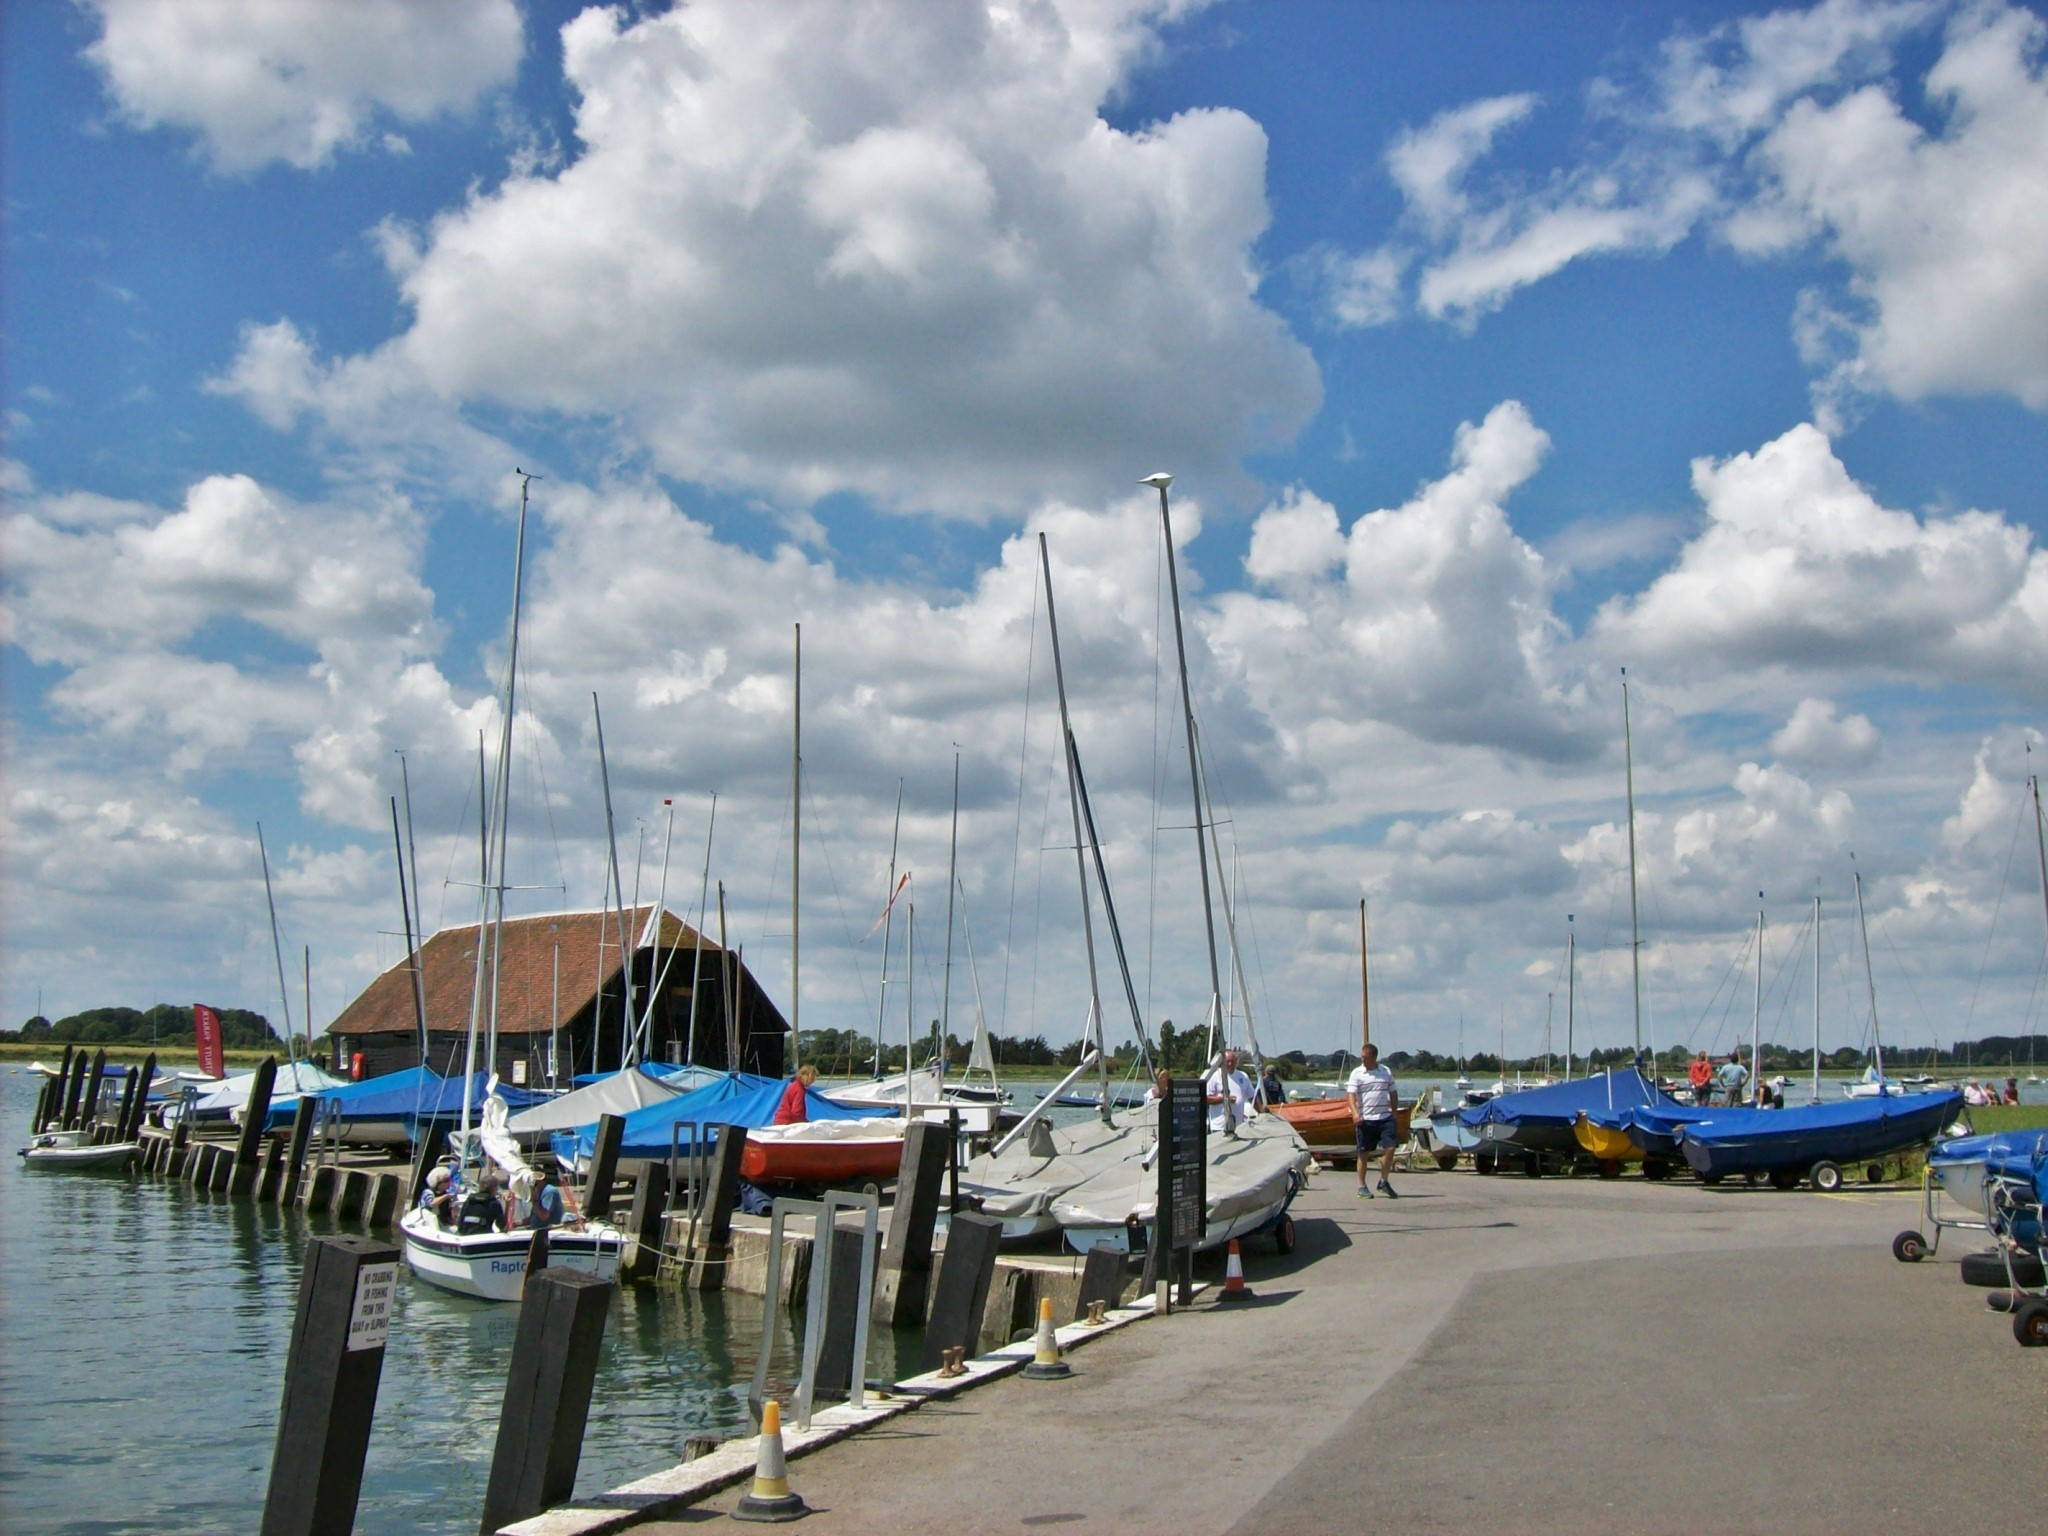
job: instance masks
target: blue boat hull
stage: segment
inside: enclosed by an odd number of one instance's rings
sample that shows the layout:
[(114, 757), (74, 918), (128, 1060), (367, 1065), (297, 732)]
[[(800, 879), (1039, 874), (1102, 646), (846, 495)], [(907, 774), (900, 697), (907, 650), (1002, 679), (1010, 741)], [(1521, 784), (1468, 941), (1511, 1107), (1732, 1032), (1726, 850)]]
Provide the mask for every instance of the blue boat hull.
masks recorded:
[(1960, 1093), (1930, 1093), (1848, 1101), (1797, 1109), (1740, 1111), (1685, 1125), (1679, 1135), (1686, 1162), (1703, 1178), (1789, 1171), (1803, 1173), (1821, 1161), (1843, 1164), (1878, 1159), (1913, 1146), (1929, 1143), (1960, 1113), (1963, 1103)]

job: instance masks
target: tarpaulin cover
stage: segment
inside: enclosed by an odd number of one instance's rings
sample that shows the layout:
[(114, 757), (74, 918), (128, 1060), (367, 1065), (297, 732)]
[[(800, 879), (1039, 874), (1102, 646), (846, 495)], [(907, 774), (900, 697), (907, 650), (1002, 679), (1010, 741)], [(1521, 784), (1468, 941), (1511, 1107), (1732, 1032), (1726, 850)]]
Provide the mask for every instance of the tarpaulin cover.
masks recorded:
[[(191, 1107), (196, 1118), (224, 1118), (242, 1110), (246, 1105), (255, 1080), (256, 1072), (250, 1071), (221, 1080), (216, 1086), (201, 1091)], [(272, 1089), (273, 1103), (279, 1097), (339, 1084), (342, 1080), (305, 1061), (278, 1062)]]
[(1990, 1172), (2025, 1178), (2031, 1176), (2036, 1159), (2048, 1153), (2048, 1127), (1963, 1136), (1941, 1142), (1929, 1152), (1928, 1163), (1936, 1168), (1951, 1164), (1984, 1163)]
[[(323, 1104), (338, 1104), (341, 1120), (459, 1119), (462, 1110), (464, 1078), (442, 1076), (423, 1066), (394, 1073), (328, 1088), (310, 1096)], [(501, 1083), (496, 1091), (514, 1112), (545, 1100), (546, 1094)], [(488, 1087), (488, 1073), (476, 1073), (470, 1095), (472, 1118), (479, 1118)], [(274, 1108), (270, 1128), (277, 1128), (279, 1111), (283, 1112), (283, 1123), (288, 1124), (296, 1108), (279, 1105)]]
[(593, 1123), (603, 1113), (626, 1115), (649, 1105), (665, 1102), (684, 1092), (684, 1084), (670, 1082), (657, 1070), (645, 1065), (601, 1076), (567, 1094), (553, 1097), (509, 1117), (507, 1128), (514, 1136), (529, 1137)]
[[(755, 1127), (770, 1124), (790, 1079), (770, 1079), (750, 1074), (735, 1074), (711, 1085), (626, 1115), (620, 1158), (630, 1160), (667, 1159), (673, 1139), (682, 1150), (689, 1149), (689, 1122)], [(570, 1131), (557, 1132), (552, 1143), (559, 1157), (574, 1160), (594, 1154), (597, 1125), (593, 1122)], [(836, 1104), (814, 1088), (806, 1089), (807, 1119), (815, 1120), (873, 1118), (873, 1109), (853, 1109)]]
[(1754, 1169), (1805, 1168), (1822, 1159), (1839, 1163), (1877, 1157), (1934, 1138), (1964, 1107), (1961, 1092), (1949, 1091), (1855, 1099), (1779, 1110), (1729, 1110), (1682, 1127), (1682, 1145), (1689, 1163), (1701, 1173), (1745, 1172)]
[(1484, 1103), (1458, 1110), (1458, 1122), (1472, 1130), (1488, 1124), (1509, 1126), (1542, 1125), (1569, 1128), (1580, 1113), (1614, 1112), (1629, 1108), (1676, 1103), (1653, 1088), (1635, 1068), (1614, 1069), (1569, 1082), (1497, 1095)]

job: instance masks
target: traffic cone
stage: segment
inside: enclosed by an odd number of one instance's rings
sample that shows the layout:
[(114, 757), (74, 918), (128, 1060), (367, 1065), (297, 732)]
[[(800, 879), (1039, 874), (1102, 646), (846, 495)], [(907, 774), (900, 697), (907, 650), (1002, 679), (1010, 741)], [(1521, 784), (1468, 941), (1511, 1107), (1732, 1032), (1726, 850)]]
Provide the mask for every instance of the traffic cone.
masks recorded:
[(778, 1523), (796, 1520), (811, 1512), (804, 1501), (789, 1489), (782, 1441), (779, 1403), (771, 1397), (764, 1405), (758, 1445), (756, 1470), (750, 1492), (740, 1499), (732, 1512), (733, 1518), (744, 1521)]
[(1039, 1321), (1034, 1341), (1035, 1352), (1033, 1361), (1023, 1369), (1023, 1376), (1033, 1379), (1059, 1379), (1072, 1375), (1071, 1369), (1062, 1359), (1053, 1323), (1053, 1305), (1050, 1297), (1042, 1297), (1039, 1306)]
[(1233, 1238), (1229, 1242), (1227, 1256), (1225, 1283), (1222, 1292), (1222, 1299), (1248, 1298), (1251, 1294), (1245, 1283), (1239, 1241)]

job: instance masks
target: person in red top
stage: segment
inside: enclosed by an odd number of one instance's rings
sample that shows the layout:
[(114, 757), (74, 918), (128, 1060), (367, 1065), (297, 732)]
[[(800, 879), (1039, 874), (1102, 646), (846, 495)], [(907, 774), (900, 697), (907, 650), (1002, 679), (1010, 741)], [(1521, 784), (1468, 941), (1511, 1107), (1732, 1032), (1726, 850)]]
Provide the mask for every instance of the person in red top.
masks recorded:
[(1704, 1105), (1707, 1101), (1713, 1074), (1713, 1069), (1704, 1051), (1699, 1051), (1688, 1067), (1688, 1078), (1695, 1105)]
[(771, 1123), (776, 1125), (802, 1123), (807, 1120), (806, 1091), (817, 1081), (818, 1073), (815, 1067), (807, 1064), (800, 1068), (785, 1089)]

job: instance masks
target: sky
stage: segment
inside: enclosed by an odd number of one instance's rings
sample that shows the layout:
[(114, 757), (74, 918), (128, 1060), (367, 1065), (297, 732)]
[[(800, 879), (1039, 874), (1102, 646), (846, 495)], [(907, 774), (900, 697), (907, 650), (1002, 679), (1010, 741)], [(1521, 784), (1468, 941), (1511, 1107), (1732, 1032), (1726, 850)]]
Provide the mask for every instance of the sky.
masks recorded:
[[(1622, 678), (1629, 683), (1644, 1040), (1727, 1051), (1751, 1032), (1760, 910), (1765, 1041), (1812, 1038), (1817, 896), (1822, 1044), (1903, 1048), (2042, 1027), (2045, 922), (2028, 775), (2047, 700), (2048, 16), (2023, 4), (1842, 0), (1780, 11), (1697, 4), (1206, 4), (1125, 0), (582, 7), (539, 0), (43, 0), (0, 10), (4, 111), (5, 874), (0, 1015), (198, 1000), (262, 1010), (319, 1028), (403, 949), (390, 801), (408, 786), (426, 928), (475, 920), (479, 739), (498, 740), (521, 472), (531, 480), (506, 877), (515, 914), (603, 900), (608, 776), (622, 884), (694, 918), (707, 877), (770, 995), (789, 1002), (793, 626), (803, 635), (802, 1016), (804, 1027), (972, 1026), (1072, 1040), (1088, 1017), (1088, 976), (1037, 537), (1046, 539), (1069, 705), (1141, 1015), (1199, 1023), (1210, 985), (1156, 471), (1167, 470), (1193, 704), (1215, 812), (1216, 935), (1233, 1036), (1320, 1053), (1359, 1036), (1359, 902), (1368, 904), (1374, 1038), (1388, 1048), (1537, 1052), (1634, 1040)], [(879, 987), (892, 838), (917, 911)], [(1098, 904), (1099, 990), (1112, 1043), (1132, 1022)], [(950, 991), (944, 964), (956, 757), (960, 805)], [(269, 942), (260, 823), (285, 960)]]

